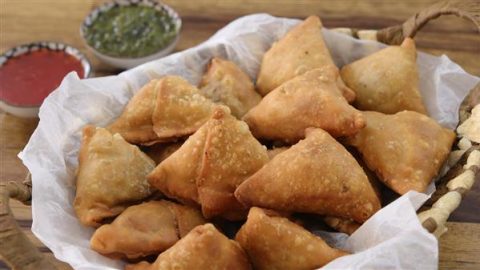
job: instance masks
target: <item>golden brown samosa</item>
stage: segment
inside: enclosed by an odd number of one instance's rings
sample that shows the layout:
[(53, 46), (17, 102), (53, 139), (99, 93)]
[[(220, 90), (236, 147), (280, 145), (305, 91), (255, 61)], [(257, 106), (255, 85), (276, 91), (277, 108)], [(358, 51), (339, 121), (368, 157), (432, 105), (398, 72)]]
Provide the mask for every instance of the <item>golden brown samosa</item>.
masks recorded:
[(128, 142), (138, 144), (153, 144), (158, 142), (162, 142), (175, 140), (179, 137), (185, 136), (193, 133), (209, 119), (213, 110), (216, 106), (214, 103), (203, 96), (198, 89), (179, 76), (166, 76), (158, 80), (153, 80), (146, 85), (130, 100), (122, 114), (107, 128), (113, 133), (120, 133)]
[(103, 219), (116, 216), (129, 206), (150, 195), (152, 191), (146, 177), (155, 167), (155, 163), (137, 147), (128, 143), (118, 134), (112, 134), (104, 128), (98, 128), (88, 125), (83, 130), (82, 143), (80, 149), (76, 183), (76, 196), (74, 202), (74, 208), (81, 223), (88, 226), (100, 226)]
[[(355, 221), (351, 219), (335, 217), (331, 216), (324, 216), (323, 221), (330, 227), (340, 232), (345, 233), (349, 235), (353, 234), (362, 224)], [(381, 189), (384, 188), (380, 181), (375, 174), (375, 173), (370, 170), (362, 159), (360, 153), (352, 147), (347, 147), (347, 149), (352, 155), (356, 160), (365, 173), (376, 194), (379, 199), (383, 202), (383, 199)]]
[(190, 204), (197, 204), (201, 206), (203, 214), (207, 219), (216, 216), (222, 216), (228, 219), (239, 219), (245, 217), (247, 209), (236, 200), (232, 192), (248, 177), (257, 171), (269, 160), (266, 148), (259, 143), (251, 134), (247, 126), (244, 122), (237, 120), (227, 112), (216, 108), (211, 119), (186, 141), (182, 147), (156, 167), (148, 177), (151, 184), (167, 196), (171, 197)]
[(409, 111), (404, 111), (392, 115), (388, 115), (377, 112), (364, 112), (368, 124), (366, 128), (347, 140), (347, 143), (355, 147), (361, 154), (368, 167), (375, 172), (380, 180), (397, 193), (403, 194), (411, 190), (424, 192), (429, 184), (437, 174), (443, 163), (447, 158), (455, 138), (455, 132), (442, 127), (432, 119), (420, 113)]
[(340, 92), (336, 84), (337, 73), (331, 68), (324, 68), (309, 71), (283, 84), (264, 97), (262, 101), (244, 116), (244, 120), (250, 127), (255, 137), (267, 139), (282, 140), (289, 143), (293, 143), (305, 137), (305, 129), (309, 127), (317, 127), (325, 130), (335, 137), (353, 135), (366, 125), (361, 113), (351, 106), (347, 102)]
[(189, 137), (181, 147), (157, 166), (147, 177), (152, 186), (164, 193), (167, 197), (175, 199), (185, 204), (193, 206), (198, 206), (199, 201), (196, 183), (199, 167), (202, 161), (204, 150), (204, 146), (207, 135), (207, 128), (201, 128)]
[[(273, 44), (263, 57), (256, 86), (260, 93), (264, 96), (285, 82), (308, 71), (319, 68), (331, 68), (338, 72), (338, 69), (334, 63), (328, 50), (325, 44), (321, 30), (323, 26), (320, 20), (317, 16), (310, 16), (304, 21), (300, 23), (289, 31), (283, 38)], [(338, 87), (347, 100), (350, 102), (354, 100), (355, 96), (354, 92), (345, 85), (340, 77), (336, 78)]]
[(320, 129), (308, 129), (306, 138), (282, 153), (276, 156), (256, 173), (242, 183), (235, 192), (236, 198), (247, 206), (256, 206), (283, 211), (311, 213), (349, 218), (362, 223), (380, 209), (380, 201), (362, 169), (346, 149), (326, 132)]
[(252, 264), (253, 268), (258, 270), (277, 269), (290, 269), (307, 270), (320, 268), (331, 261), (349, 253), (330, 247), (324, 240), (284, 217), (273, 211), (265, 210), (256, 207), (252, 207), (249, 212), (247, 221), (238, 232), (235, 239), (242, 247), (246, 252)]
[[(153, 128), (156, 134), (162, 139), (166, 138), (179, 137), (192, 134), (210, 118), (215, 107), (217, 107), (214, 103), (203, 96), (198, 89), (179, 76), (167, 76), (159, 81), (159, 88), (157, 96), (157, 106), (153, 113), (153, 120), (154, 124)], [(222, 106), (222, 109), (229, 109)]]
[(249, 76), (242, 71), (235, 63), (219, 58), (213, 58), (209, 64), (207, 71), (202, 78), (199, 87), (201, 92), (207, 97), (216, 102), (224, 104), (230, 108), (232, 115), (240, 119), (243, 115), (261, 100), (261, 96), (256, 92), (253, 84)]
[(104, 255), (114, 258), (127, 258), (132, 259), (160, 253), (169, 248), (188, 233), (193, 228), (206, 222), (201, 214), (198, 210), (192, 208), (168, 201), (163, 200), (161, 201), (152, 201), (129, 207), (124, 211), (110, 224), (103, 225), (96, 230), (90, 241), (92, 249)]
[(356, 92), (355, 106), (361, 110), (376, 111), (391, 114), (405, 110), (416, 111), (425, 114), (427, 113), (419, 91), (419, 77), (416, 62), (416, 51), (414, 41), (410, 38), (406, 38), (400, 46), (390, 46), (345, 66), (341, 70), (341, 75), (345, 83)]
[(131, 99), (120, 116), (110, 125), (106, 128), (112, 133), (120, 133), (124, 139), (130, 143), (136, 144), (145, 143), (152, 143), (160, 140), (153, 130), (152, 114), (156, 107), (156, 101), (158, 80), (152, 80), (138, 91)]
[(247, 270), (252, 269), (244, 251), (237, 242), (229, 239), (221, 233), (211, 224), (204, 224), (196, 227), (169, 249), (159, 255), (154, 263), (150, 264), (146, 262), (126, 266), (125, 270), (170, 270), (213, 269), (224, 269)]

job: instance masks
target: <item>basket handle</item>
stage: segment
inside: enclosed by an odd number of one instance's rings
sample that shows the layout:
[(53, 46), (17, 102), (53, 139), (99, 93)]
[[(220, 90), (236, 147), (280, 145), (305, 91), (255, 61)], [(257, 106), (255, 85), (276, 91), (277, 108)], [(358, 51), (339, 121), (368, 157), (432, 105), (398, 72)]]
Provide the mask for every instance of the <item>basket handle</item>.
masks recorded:
[(377, 40), (383, 43), (391, 45), (396, 45), (401, 44), (405, 37), (414, 37), (417, 32), (429, 21), (437, 18), (442, 15), (455, 15), (472, 21), (480, 31), (480, 0), (445, 0), (437, 3), (415, 14), (402, 24), (382, 29), (377, 32)]
[(1, 183), (0, 186), (0, 243), (0, 256), (14, 269), (24, 270), (45, 269), (59, 269), (48, 258), (41, 253), (22, 231), (16, 222), (9, 206), (9, 199), (12, 198), (20, 201), (26, 204), (30, 204), (31, 200), (31, 182), (28, 174), (26, 182), (21, 183), (13, 181)]
[[(418, 216), (424, 227), (438, 238), (447, 230), (445, 225), (450, 215), (459, 205), (464, 195), (471, 189), (476, 179), (480, 173), (480, 166), (478, 156), (480, 151), (478, 144), (469, 141), (465, 138), (471, 146), (467, 150), (460, 147), (461, 141), (459, 141), (457, 147), (461, 149), (453, 152), (450, 157), (460, 154), (462, 158), (457, 160), (457, 163), (453, 165), (449, 173), (438, 182), (437, 190), (430, 201), (433, 204), (429, 210), (419, 212)], [(480, 0), (445, 0), (437, 3), (417, 13), (411, 17), (403, 24), (386, 28), (376, 31), (375, 36), (377, 40), (383, 43), (391, 45), (396, 45), (401, 44), (405, 37), (409, 37), (413, 38), (420, 29), (431, 20), (435, 19), (442, 15), (453, 15), (470, 20), (475, 24), (480, 32)], [(480, 103), (480, 84), (477, 84), (470, 92), (461, 105), (459, 111), (459, 125), (470, 117), (470, 113), (474, 106)]]

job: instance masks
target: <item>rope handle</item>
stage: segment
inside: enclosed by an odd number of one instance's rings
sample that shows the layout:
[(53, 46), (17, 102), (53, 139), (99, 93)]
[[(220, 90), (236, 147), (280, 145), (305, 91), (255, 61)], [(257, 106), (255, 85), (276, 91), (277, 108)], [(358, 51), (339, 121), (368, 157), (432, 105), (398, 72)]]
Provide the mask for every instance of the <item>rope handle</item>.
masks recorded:
[(394, 26), (379, 30), (376, 34), (377, 40), (383, 43), (391, 45), (396, 45), (401, 44), (405, 37), (409, 37), (413, 38), (420, 29), (431, 20), (435, 19), (442, 15), (453, 15), (470, 20), (476, 25), (480, 32), (480, 0), (448, 0), (439, 2), (417, 13), (411, 17), (405, 22), (403, 24)]
[[(447, 231), (446, 224), (447, 220), (450, 215), (460, 204), (463, 197), (472, 187), (475, 181), (479, 176), (480, 160), (480, 147), (477, 143), (470, 141), (467, 137), (462, 137), (458, 141), (457, 146), (458, 150), (452, 151), (449, 157), (449, 167), (451, 168), (444, 177), (437, 182), (437, 190), (428, 203), (432, 208), (420, 212), (418, 216), (424, 228), (433, 234), (438, 238)], [(480, 32), (480, 0), (447, 0), (436, 3), (412, 16), (403, 24), (382, 29), (372, 33), (359, 31), (357, 36), (361, 38), (363, 33), (366, 38), (375, 34), (376, 40), (386, 44), (393, 45), (401, 44), (405, 37), (414, 37), (419, 30), (430, 21), (435, 19), (442, 15), (454, 15), (472, 21)], [(471, 117), (471, 112), (474, 107), (480, 103), (480, 83), (472, 89), (459, 108), (459, 126), (469, 118)]]
[(26, 204), (30, 204), (31, 198), (31, 181), (27, 180), (23, 183), (12, 181), (0, 184), (0, 237), (1, 241), (0, 248), (0, 256), (14, 269), (26, 270), (43, 269), (57, 269), (53, 262), (38, 250), (35, 246), (27, 237), (16, 222), (9, 205), (9, 199), (12, 198), (20, 201)]

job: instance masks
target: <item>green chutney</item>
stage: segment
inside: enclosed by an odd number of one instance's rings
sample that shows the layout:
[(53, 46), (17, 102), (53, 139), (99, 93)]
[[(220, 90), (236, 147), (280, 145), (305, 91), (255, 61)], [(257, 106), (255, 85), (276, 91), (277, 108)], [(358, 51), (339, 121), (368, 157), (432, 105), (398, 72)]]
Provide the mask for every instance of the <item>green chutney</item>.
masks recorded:
[(110, 56), (128, 58), (134, 58), (146, 56), (153, 54), (157, 52), (171, 43), (177, 34), (175, 22), (167, 12), (158, 10), (152, 7), (137, 5), (131, 5), (127, 6), (116, 6), (104, 12), (99, 13), (98, 17), (86, 28), (85, 35), (88, 44), (100, 52)]

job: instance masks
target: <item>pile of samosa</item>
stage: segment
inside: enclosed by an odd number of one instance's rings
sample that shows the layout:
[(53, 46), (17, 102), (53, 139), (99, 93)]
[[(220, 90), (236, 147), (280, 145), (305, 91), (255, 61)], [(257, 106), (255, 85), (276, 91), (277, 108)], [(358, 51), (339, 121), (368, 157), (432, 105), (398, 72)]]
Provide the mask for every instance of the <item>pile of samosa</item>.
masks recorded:
[[(442, 127), (429, 117), (418, 88), (419, 79), (414, 41), (408, 37), (400, 46), (391, 46), (337, 69), (322, 36), (322, 24), (318, 17), (312, 16), (296, 26), (282, 38), (273, 44), (263, 57), (255, 85), (240, 64), (215, 57), (210, 62), (198, 87), (177, 76), (166, 76), (151, 81), (135, 94), (117, 119), (105, 128), (90, 126), (84, 127), (79, 156), (74, 207), (81, 224), (97, 228), (91, 239), (91, 248), (108, 257), (128, 260), (128, 269), (315, 269), (349, 253), (330, 246), (318, 236), (305, 229), (296, 214), (301, 213), (320, 217), (334, 229), (350, 234), (382, 208), (382, 190), (388, 188), (401, 195), (411, 190), (424, 192), (446, 160), (455, 137), (454, 132)], [(217, 223), (243, 224), (232, 239), (225, 237)]]

